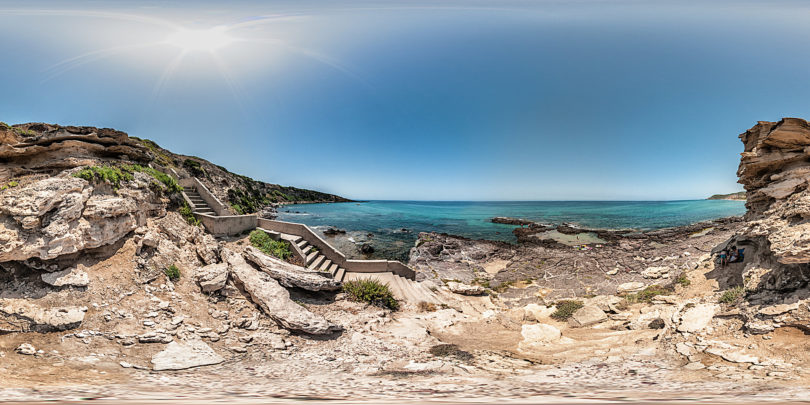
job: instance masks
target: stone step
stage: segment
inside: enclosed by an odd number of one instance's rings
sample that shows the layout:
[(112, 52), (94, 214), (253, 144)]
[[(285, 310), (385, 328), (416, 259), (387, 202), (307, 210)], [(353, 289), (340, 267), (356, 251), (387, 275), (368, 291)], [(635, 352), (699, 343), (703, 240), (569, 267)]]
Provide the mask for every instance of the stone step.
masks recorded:
[(298, 247), (302, 249), (303, 249), (309, 244), (305, 239), (304, 241), (302, 237), (301, 240), (297, 242)]
[(334, 278), (339, 267), (336, 263), (333, 263), (330, 267), (328, 271), (332, 276)]
[(340, 282), (342, 282), (346, 272), (344, 268), (340, 267), (339, 267), (334, 277), (334, 279)]
[(305, 256), (306, 256), (310, 253), (309, 252), (313, 251), (313, 246), (309, 245), (306, 245), (306, 247), (302, 248), (302, 251)]
[(310, 263), (311, 264), (307, 267), (310, 269), (318, 269), (323, 262), (326, 258), (324, 255), (320, 254)]
[(307, 254), (305, 263), (307, 266), (320, 254), (318, 251), (312, 250)]
[(330, 259), (325, 259), (319, 268), (317, 269), (322, 272), (328, 271), (329, 267), (331, 266), (332, 262)]

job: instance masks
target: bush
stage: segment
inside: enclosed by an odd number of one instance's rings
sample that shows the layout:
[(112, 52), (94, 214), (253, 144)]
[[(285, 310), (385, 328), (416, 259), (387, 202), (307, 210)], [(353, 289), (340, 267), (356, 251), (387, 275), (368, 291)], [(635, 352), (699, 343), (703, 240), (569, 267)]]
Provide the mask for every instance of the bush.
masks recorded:
[(643, 290), (637, 293), (628, 295), (624, 298), (630, 303), (650, 303), (655, 296), (662, 295), (667, 295), (673, 293), (672, 289), (659, 286), (660, 285), (650, 285)]
[(378, 281), (373, 279), (359, 279), (346, 282), (343, 285), (343, 290), (352, 300), (369, 303), (375, 305), (395, 310), (399, 309), (399, 303), (394, 297), (387, 284)]
[(473, 359), (473, 355), (470, 353), (459, 349), (458, 345), (452, 344), (439, 344), (431, 347), (429, 351), (433, 356), (440, 357), (455, 357), (461, 360), (465, 361), (469, 361)]
[(122, 181), (129, 181), (133, 180), (133, 173), (138, 172), (146, 173), (163, 185), (163, 189), (171, 193), (177, 193), (182, 191), (182, 187), (178, 184), (174, 178), (151, 167), (144, 167), (136, 164), (132, 165), (126, 164), (118, 166), (93, 166), (87, 167), (73, 174), (74, 177), (81, 178), (89, 182), (105, 182), (110, 183), (116, 191), (120, 186)]
[(682, 286), (683, 287), (687, 287), (692, 284), (690, 280), (689, 280), (685, 274), (680, 274), (676, 280), (676, 283)]
[(185, 202), (184, 205), (180, 207), (179, 212), (190, 225), (197, 226), (201, 225), (201, 221), (195, 217), (192, 210)]
[(172, 281), (176, 281), (180, 279), (181, 274), (180, 271), (176, 265), (172, 264), (172, 265), (165, 269), (164, 268), (164, 272), (168, 279)]
[(190, 172), (192, 176), (197, 177), (207, 177), (207, 174), (201, 164), (197, 161), (190, 159), (185, 159), (183, 162), (183, 166)]
[(582, 301), (567, 300), (563, 300), (558, 302), (555, 304), (556, 308), (555, 312), (550, 316), (554, 319), (560, 321), (564, 321), (568, 319), (578, 310), (584, 306)]
[(719, 299), (719, 303), (731, 304), (735, 303), (742, 298), (745, 292), (744, 287), (740, 286), (737, 286), (723, 292)]
[(251, 244), (266, 254), (273, 256), (286, 261), (292, 257), (292, 252), (288, 243), (288, 242), (282, 240), (280, 241), (273, 240), (266, 232), (256, 229), (251, 232), (249, 238)]

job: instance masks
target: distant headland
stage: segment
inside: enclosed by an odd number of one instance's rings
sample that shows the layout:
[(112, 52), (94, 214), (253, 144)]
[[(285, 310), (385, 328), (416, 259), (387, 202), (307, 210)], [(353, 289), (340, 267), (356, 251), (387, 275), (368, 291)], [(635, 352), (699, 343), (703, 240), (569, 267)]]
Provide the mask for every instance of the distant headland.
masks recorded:
[(746, 200), (746, 191), (741, 191), (743, 192), (739, 192), (727, 194), (716, 194), (709, 197), (708, 200)]

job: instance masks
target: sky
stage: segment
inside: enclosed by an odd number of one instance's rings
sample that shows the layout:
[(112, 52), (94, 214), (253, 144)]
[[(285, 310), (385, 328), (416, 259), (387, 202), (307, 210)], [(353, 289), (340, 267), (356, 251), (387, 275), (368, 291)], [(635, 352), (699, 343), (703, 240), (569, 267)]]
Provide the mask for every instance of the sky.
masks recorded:
[(433, 200), (653, 200), (698, 199), (714, 194), (742, 190), (735, 177), (742, 145), (737, 136), (760, 121), (776, 121), (786, 116), (810, 118), (810, 1), (618, 1), (604, 0), (376, 1), (34, 1), (0, 0), (0, 121), (11, 123), (42, 122), (115, 128), (154, 141), (176, 153), (198, 156), (259, 180), (329, 192), (356, 199)]

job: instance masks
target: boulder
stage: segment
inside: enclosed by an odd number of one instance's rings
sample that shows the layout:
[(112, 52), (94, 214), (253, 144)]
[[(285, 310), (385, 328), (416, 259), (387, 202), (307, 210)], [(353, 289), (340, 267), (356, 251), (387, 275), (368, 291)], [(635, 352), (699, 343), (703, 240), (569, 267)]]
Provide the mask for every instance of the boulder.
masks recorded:
[(83, 307), (67, 307), (43, 308), (22, 299), (0, 299), (0, 332), (8, 333), (33, 331), (42, 333), (67, 330), (79, 327), (83, 321), (87, 308)]
[(626, 294), (635, 293), (641, 291), (645, 288), (645, 284), (640, 282), (630, 282), (621, 284), (617, 288), (617, 294), (621, 295)]
[(283, 287), (295, 287), (304, 289), (310, 291), (335, 291), (341, 289), (342, 283), (332, 278), (330, 274), (321, 272), (314, 270), (291, 264), (265, 254), (253, 246), (248, 246), (244, 252), (244, 257), (280, 283)]
[(197, 339), (192, 339), (182, 342), (173, 341), (167, 345), (166, 349), (158, 353), (153, 356), (151, 362), (155, 371), (174, 370), (180, 370), (209, 365), (219, 364), (225, 361), (214, 350), (201, 340)]
[(24, 355), (32, 355), (36, 354), (36, 349), (33, 345), (26, 343), (21, 343), (15, 350), (16, 353)]
[(549, 345), (560, 341), (562, 336), (561, 331), (557, 328), (551, 325), (539, 323), (537, 324), (533, 324), (523, 325), (521, 329), (521, 335), (523, 338), (518, 347), (522, 351), (526, 351), (534, 349), (541, 349)]
[(659, 266), (657, 267), (650, 267), (646, 269), (641, 272), (642, 277), (646, 279), (655, 279), (664, 277), (665, 278), (669, 277), (669, 272), (670, 268), (665, 266)]
[(524, 319), (531, 321), (540, 321), (548, 318), (554, 313), (555, 309), (554, 307), (549, 307), (536, 304), (532, 303), (525, 306), (524, 309), (525, 314)]
[(299, 331), (310, 334), (329, 334), (343, 329), (339, 325), (335, 325), (318, 315), (314, 314), (290, 299), (289, 292), (274, 279), (267, 274), (259, 271), (250, 266), (241, 255), (224, 248), (222, 252), (223, 259), (227, 261), (231, 277), (250, 297), (253, 302), (257, 305), (272, 319), (281, 326), (287, 329)]
[(607, 316), (604, 311), (593, 305), (586, 305), (576, 311), (568, 320), (569, 325), (573, 327), (583, 327), (593, 325), (607, 320)]
[(456, 282), (447, 282), (447, 286), (450, 291), (457, 294), (470, 296), (481, 295), (487, 291), (483, 287), (476, 285), (472, 285)]
[(359, 251), (364, 254), (368, 255), (369, 254), (374, 253), (375, 250), (374, 247), (367, 243), (365, 243), (360, 246)]
[(677, 330), (681, 332), (693, 333), (701, 331), (710, 324), (719, 306), (712, 304), (698, 304), (686, 309), (680, 313), (680, 319), (674, 320), (678, 325)]
[(197, 269), (194, 276), (195, 280), (200, 287), (202, 291), (208, 293), (218, 291), (225, 287), (228, 276), (228, 263), (218, 263), (216, 264), (211, 264)]
[(56, 287), (72, 286), (73, 287), (87, 287), (89, 283), (89, 278), (86, 272), (78, 270), (75, 266), (62, 271), (51, 273), (43, 273), (41, 276), (42, 281), (49, 285)]

